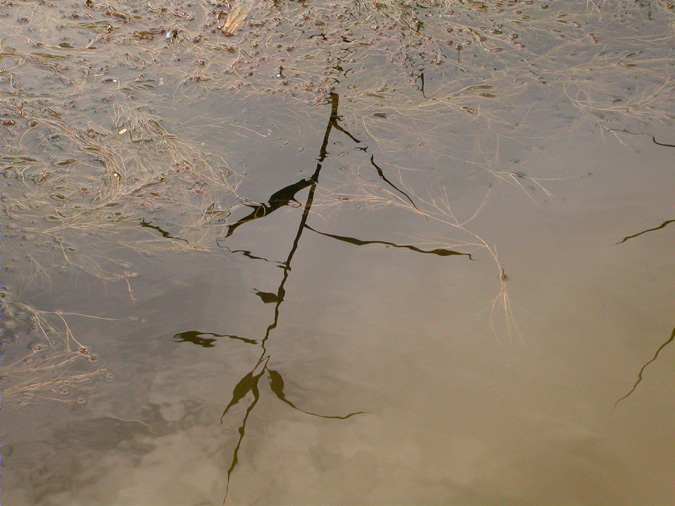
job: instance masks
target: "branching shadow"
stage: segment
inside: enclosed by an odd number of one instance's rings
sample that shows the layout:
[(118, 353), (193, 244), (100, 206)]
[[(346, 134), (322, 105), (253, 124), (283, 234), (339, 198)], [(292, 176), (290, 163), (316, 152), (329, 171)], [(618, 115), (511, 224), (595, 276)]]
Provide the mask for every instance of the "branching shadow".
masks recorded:
[(377, 240), (363, 240), (352, 237), (333, 234), (322, 232), (306, 224), (306, 228), (320, 235), (338, 240), (339, 241), (357, 246), (372, 245), (382, 245), (395, 248), (406, 249), (417, 253), (435, 255), (443, 257), (450, 256), (466, 256), (471, 260), (472, 254), (443, 248), (437, 248), (430, 250), (425, 250), (413, 245), (399, 244), (387, 241)]
[(675, 144), (662, 143), (662, 142), (657, 141), (655, 137), (653, 135), (652, 139), (653, 143), (660, 146), (665, 147), (670, 147), (675, 148)]
[(634, 234), (626, 236), (620, 241), (616, 244), (622, 244), (630, 240), (651, 232), (657, 231), (664, 228), (670, 224), (675, 223), (675, 219), (670, 219), (672, 220), (667, 220), (658, 226), (646, 229)]
[[(179, 342), (188, 342), (207, 348), (214, 347), (216, 340), (215, 338), (226, 338), (240, 341), (249, 344), (257, 344), (257, 340), (236, 335), (226, 334), (220, 334), (191, 330), (181, 332), (174, 335), (174, 341)], [(213, 336), (209, 338), (201, 337), (203, 336)]]
[(295, 198), (297, 193), (305, 188), (309, 188), (302, 215), (287, 258), (280, 264), (283, 273), (276, 292), (255, 291), (264, 303), (275, 304), (272, 319), (259, 343), (260, 353), (258, 360), (251, 370), (244, 375), (233, 389), (232, 395), (221, 416), (221, 423), (230, 410), (249, 395), (252, 399), (248, 406), (238, 430), (239, 436), (231, 457), (227, 474), (226, 491), (224, 501), (228, 498), (231, 478), (239, 462), (239, 452), (245, 438), (248, 420), (260, 399), (259, 379), (266, 373), (270, 390), (278, 399), (295, 410), (308, 415), (326, 419), (345, 420), (365, 412), (356, 411), (341, 415), (322, 414), (299, 407), (286, 396), (284, 379), (281, 373), (268, 367), (271, 357), (267, 345), (274, 329), (278, 326), (281, 307), (285, 298), (287, 284), (293, 259), (299, 247), (310, 214), (323, 164), (328, 154), (328, 145), (333, 129), (342, 132), (355, 142), (360, 142), (356, 138), (339, 125), (339, 95), (332, 93), (331, 98), (331, 112), (324, 134), (315, 169), (312, 176), (286, 187), (272, 195), (267, 203), (255, 206), (253, 212), (236, 222), (228, 228), (227, 236), (231, 235), (241, 225), (268, 215), (281, 207), (297, 202)]
[(631, 396), (635, 392), (639, 385), (642, 381), (644, 372), (649, 365), (655, 362), (662, 350), (664, 349), (675, 340), (675, 328), (673, 328), (670, 337), (663, 343), (659, 346), (652, 357), (646, 362), (643, 365), (638, 372), (636, 380), (630, 389), (622, 396), (616, 401), (614, 406), (615, 408), (622, 402)]
[[(188, 342), (207, 348), (215, 346), (216, 338), (229, 338), (258, 346), (260, 351), (257, 361), (240, 379), (233, 389), (231, 396), (220, 417), (221, 424), (234, 408), (246, 399), (250, 399), (238, 428), (238, 437), (229, 460), (224, 503), (228, 499), (231, 480), (239, 462), (239, 454), (247, 433), (247, 425), (262, 396), (263, 386), (261, 379), (265, 376), (268, 389), (277, 399), (298, 412), (322, 419), (344, 421), (366, 412), (354, 411), (343, 414), (320, 413), (299, 405), (287, 395), (285, 379), (280, 371), (269, 366), (273, 356), (267, 347), (273, 332), (278, 327), (282, 306), (286, 296), (286, 287), (290, 274), (294, 257), (299, 248), (304, 232), (308, 229), (320, 235), (357, 246), (380, 245), (412, 251), (416, 253), (440, 256), (465, 256), (472, 260), (471, 254), (443, 248), (427, 250), (411, 245), (378, 240), (363, 240), (352, 237), (325, 233), (311, 227), (308, 223), (321, 173), (328, 154), (328, 145), (334, 130), (339, 131), (355, 143), (360, 144), (359, 140), (340, 124), (339, 107), (339, 96), (333, 92), (330, 96), (331, 111), (323, 136), (315, 169), (312, 175), (285, 187), (272, 194), (266, 203), (247, 205), (253, 209), (250, 213), (228, 226), (223, 242), (230, 237), (239, 227), (267, 216), (285, 206), (302, 207), (302, 213), (287, 256), (283, 261), (275, 262), (283, 271), (276, 291), (254, 290), (262, 302), (273, 306), (272, 318), (260, 339), (245, 338), (228, 334), (219, 334), (210, 332), (186, 331), (175, 335), (175, 341)], [(417, 206), (409, 195), (390, 181), (371, 155), (370, 162), (384, 183), (406, 198), (412, 209), (418, 210)], [(253, 260), (271, 261), (246, 250), (229, 250), (241, 254)], [(303, 205), (298, 200), (298, 194), (304, 190), (308, 191)], [(359, 146), (362, 151), (367, 152), (367, 147)]]

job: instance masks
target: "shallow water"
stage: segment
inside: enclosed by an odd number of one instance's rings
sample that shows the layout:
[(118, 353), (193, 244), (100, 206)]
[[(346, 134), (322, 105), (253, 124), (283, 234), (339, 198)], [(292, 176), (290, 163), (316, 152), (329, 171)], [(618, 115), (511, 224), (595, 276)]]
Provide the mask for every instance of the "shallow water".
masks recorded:
[(0, 434), (2, 446), (2, 504), (11, 505), (377, 505), (670, 505), (675, 495), (673, 320), (673, 161), (675, 154), (672, 5), (667, 2), (541, 3), (422, 2), (412, 9), (390, 2), (250, 3), (244, 23), (228, 38), (217, 28), (228, 21), (227, 7), (216, 2), (1, 3), (0, 110), (3, 295)]

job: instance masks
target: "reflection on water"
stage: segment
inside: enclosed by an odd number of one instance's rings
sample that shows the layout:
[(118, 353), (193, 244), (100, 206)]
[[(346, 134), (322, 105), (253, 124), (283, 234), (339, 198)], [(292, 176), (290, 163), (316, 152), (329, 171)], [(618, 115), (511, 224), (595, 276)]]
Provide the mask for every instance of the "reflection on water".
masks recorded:
[(655, 137), (652, 137), (652, 141), (656, 144), (660, 146), (667, 147), (675, 147), (675, 144), (670, 144), (657, 141)]
[(239, 438), (233, 451), (227, 474), (226, 500), (228, 495), (231, 476), (237, 466), (239, 459), (239, 452), (245, 436), (247, 423), (260, 398), (259, 379), (267, 373), (270, 388), (277, 398), (296, 410), (306, 414), (323, 418), (344, 420), (364, 412), (357, 411), (342, 415), (328, 415), (315, 413), (298, 407), (285, 397), (283, 376), (277, 371), (268, 367), (273, 355), (268, 350), (268, 342), (279, 323), (281, 307), (286, 295), (286, 285), (291, 271), (292, 261), (299, 247), (301, 239), (311, 212), (314, 197), (324, 163), (328, 155), (328, 146), (333, 129), (343, 132), (354, 141), (359, 142), (339, 125), (339, 95), (331, 92), (331, 111), (319, 151), (316, 167), (311, 177), (281, 190), (272, 195), (268, 204), (254, 209), (253, 214), (249, 215), (228, 228), (227, 236), (231, 235), (237, 226), (257, 218), (261, 218), (294, 200), (296, 193), (305, 188), (309, 188), (298, 227), (292, 242), (291, 249), (282, 267), (282, 276), (276, 293), (257, 292), (264, 303), (274, 303), (273, 318), (260, 342), (260, 354), (258, 360), (249, 372), (241, 378), (234, 388), (231, 399), (221, 415), (221, 422), (231, 408), (250, 393), (253, 398), (246, 410), (238, 430)]
[(319, 231), (308, 225), (304, 225), (309, 229), (318, 234), (351, 244), (359, 246), (374, 244), (384, 245), (389, 247), (406, 249), (423, 254), (429, 254), (441, 256), (452, 256), (456, 255), (469, 257), (471, 259), (471, 254), (442, 248), (436, 248), (432, 250), (424, 250), (412, 245), (403, 245), (381, 240), (363, 240), (352, 237), (337, 235)]
[(144, 220), (141, 220), (140, 226), (150, 229), (155, 230), (160, 233), (161, 236), (165, 238), (172, 239), (189, 243), (189, 241), (172, 235), (168, 232), (160, 227)]
[(648, 366), (657, 360), (660, 353), (670, 344), (675, 340), (675, 328), (674, 328), (669, 338), (657, 348), (653, 356), (646, 362), (642, 366), (638, 372), (635, 382), (628, 391), (615, 402), (615, 407), (632, 395), (635, 392), (639, 385), (643, 380), (643, 374)]
[(253, 211), (233, 224), (228, 226), (226, 237), (231, 236), (237, 228), (246, 223), (269, 215), (280, 208), (292, 204), (290, 203), (299, 204), (295, 198), (296, 194), (307, 187), (311, 187), (314, 183), (312, 179), (307, 179), (303, 179), (279, 190), (270, 197), (269, 202), (257, 205), (247, 205), (253, 208)]
[(618, 244), (622, 244), (629, 240), (633, 239), (642, 235), (648, 233), (660, 230), (664, 228), (670, 224), (675, 222), (675, 220), (666, 220), (658, 226), (646, 229), (636, 233), (624, 237)]
[[(214, 338), (218, 338), (223, 337), (236, 340), (250, 344), (257, 344), (256, 340), (235, 335), (217, 334), (208, 332), (190, 331), (185, 331), (178, 333), (174, 336), (174, 340), (178, 342), (189, 342), (204, 347), (212, 347), (216, 341)], [(201, 337), (204, 336), (212, 336), (213, 338), (209, 338)]]
[(675, 373), (671, 364), (673, 344), (672, 164), (675, 91), (672, 48), (673, 8), (671, 0), (596, 2), (307, 1), (295, 2), (66, 1), (54, 3), (9, 2), (0, 15), (0, 208), (2, 258), (0, 316), (2, 485), (0, 501), (11, 506), (246, 505), (604, 505), (669, 504), (675, 494), (672, 477)]
[(384, 181), (395, 190), (405, 196), (405, 197), (410, 203), (413, 207), (417, 207), (411, 197), (405, 192), (399, 188), (386, 177), (381, 167), (375, 163), (374, 159), (374, 155), (371, 155), (370, 160), (371, 165), (373, 165), (377, 171), (378, 174), (383, 181)]

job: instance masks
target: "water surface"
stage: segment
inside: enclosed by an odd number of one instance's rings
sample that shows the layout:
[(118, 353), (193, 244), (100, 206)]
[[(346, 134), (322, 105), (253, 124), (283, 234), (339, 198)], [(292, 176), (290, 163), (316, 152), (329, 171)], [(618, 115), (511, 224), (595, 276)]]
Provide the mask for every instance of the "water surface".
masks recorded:
[(673, 503), (674, 423), (673, 200), (673, 11), (670, 2), (323, 2), (298, 3), (140, 2), (29, 2), (1, 5), (0, 81), (2, 325), (2, 502), (8, 505), (410, 505), (624, 505)]

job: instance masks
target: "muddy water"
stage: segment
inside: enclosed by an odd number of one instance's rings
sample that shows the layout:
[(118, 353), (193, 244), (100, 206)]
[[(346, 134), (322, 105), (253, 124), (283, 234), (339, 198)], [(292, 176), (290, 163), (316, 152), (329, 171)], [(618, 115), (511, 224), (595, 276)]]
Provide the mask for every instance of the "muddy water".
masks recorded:
[(674, 175), (672, 8), (667, 2), (528, 4), (422, 2), (262, 4), (96, 2), (1, 4), (2, 278), (1, 422), (2, 504), (11, 505), (405, 505), (671, 505), (675, 497), (673, 291)]

